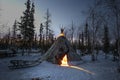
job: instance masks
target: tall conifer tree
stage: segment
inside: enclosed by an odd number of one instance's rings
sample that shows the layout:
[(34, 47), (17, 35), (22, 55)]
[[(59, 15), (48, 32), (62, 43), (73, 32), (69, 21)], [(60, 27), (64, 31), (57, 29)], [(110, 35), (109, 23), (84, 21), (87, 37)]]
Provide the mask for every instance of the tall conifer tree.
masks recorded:
[(23, 48), (29, 49), (27, 48), (31, 49), (33, 45), (34, 37), (34, 32), (35, 34), (34, 30), (35, 26), (34, 25), (34, 19), (35, 7), (33, 2), (32, 4), (30, 0), (27, 0), (26, 4), (25, 2), (26, 9), (23, 13), (23, 16), (21, 16), (21, 22), (19, 22), (19, 26), (22, 38), (22, 42), (23, 40), (22, 44)]

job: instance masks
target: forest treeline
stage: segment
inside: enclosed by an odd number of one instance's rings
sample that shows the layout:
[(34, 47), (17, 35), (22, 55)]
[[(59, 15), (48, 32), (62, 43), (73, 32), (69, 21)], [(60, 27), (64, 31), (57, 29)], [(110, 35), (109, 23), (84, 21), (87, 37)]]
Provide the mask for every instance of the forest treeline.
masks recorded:
[[(81, 29), (81, 25), (77, 27), (77, 25), (76, 27), (73, 20), (71, 24), (71, 25), (67, 27), (65, 27), (65, 32), (64, 32), (67, 38), (71, 43), (71, 44), (74, 48), (75, 49), (80, 49), (83, 54), (91, 54), (91, 57), (92, 61), (93, 61), (97, 59), (96, 55), (98, 54), (99, 50), (103, 50), (105, 53), (105, 58), (107, 58), (107, 54), (110, 52), (113, 52), (113, 55), (116, 56), (116, 55), (119, 56), (120, 52), (120, 1), (118, 0), (95, 0), (93, 4), (92, 5), (88, 7), (88, 9), (84, 11), (84, 15), (86, 18), (86, 19), (82, 25), (83, 29)], [(25, 10), (23, 13), (23, 16), (20, 17), (20, 21), (15, 20), (12, 29), (12, 31), (9, 30), (7, 34), (0, 39), (0, 49), (8, 49), (12, 48), (17, 49), (30, 49), (28, 50), (35, 49), (40, 49), (44, 51), (47, 51), (52, 44), (53, 44), (56, 39), (54, 35), (54, 30), (51, 29), (51, 24), (52, 20), (51, 19), (51, 15), (49, 11), (49, 9), (47, 9), (44, 17), (45, 22), (41, 23), (40, 24), (39, 29), (39, 33), (36, 33), (35, 31), (35, 27), (34, 23), (35, 19), (34, 17), (35, 9), (35, 4), (29, 0), (27, 0), (27, 2), (25, 4), (26, 9)]]

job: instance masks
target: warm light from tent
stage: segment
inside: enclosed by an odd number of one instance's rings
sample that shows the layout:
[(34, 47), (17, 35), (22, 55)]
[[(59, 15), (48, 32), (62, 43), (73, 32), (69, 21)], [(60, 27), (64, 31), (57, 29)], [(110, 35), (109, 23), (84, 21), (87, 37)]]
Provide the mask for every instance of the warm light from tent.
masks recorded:
[(59, 37), (60, 36), (65, 36), (64, 33), (60, 33)]
[(70, 66), (70, 68), (72, 68), (80, 70), (90, 74), (94, 75), (96, 74), (92, 72), (83, 68), (75, 66)]
[(70, 66), (68, 64), (67, 55), (65, 55), (62, 60), (61, 62), (61, 66)]

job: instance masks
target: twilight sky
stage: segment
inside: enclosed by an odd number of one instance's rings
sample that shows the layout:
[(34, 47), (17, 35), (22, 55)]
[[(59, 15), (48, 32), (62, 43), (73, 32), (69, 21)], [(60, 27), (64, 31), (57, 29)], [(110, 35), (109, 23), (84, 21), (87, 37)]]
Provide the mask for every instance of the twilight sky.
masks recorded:
[[(81, 13), (81, 12), (86, 10), (92, 2), (94, 0), (31, 0), (34, 1), (35, 5), (35, 25), (37, 33), (39, 29), (39, 24), (42, 22), (44, 22), (44, 17), (47, 9), (49, 8), (49, 10), (51, 14), (51, 18), (52, 22), (51, 27), (54, 31), (55, 35), (58, 35), (60, 31), (59, 29), (61, 28), (58, 28), (62, 25), (66, 27), (70, 26), (70, 25), (72, 21), (72, 19), (76, 26), (77, 26), (84, 22), (85, 17), (86, 16)], [(13, 24), (15, 19), (19, 21), (20, 21), (19, 19), (22, 14), (22, 13), (25, 9), (25, 5), (23, 4), (28, 0), (0, 0), (0, 7), (1, 9), (0, 14), (1, 14), (0, 18), (0, 22), (1, 26), (3, 24), (7, 26), (7, 28), (5, 27), (4, 26), (2, 30), (0, 30), (1, 33), (8, 31), (8, 26), (12, 27)]]

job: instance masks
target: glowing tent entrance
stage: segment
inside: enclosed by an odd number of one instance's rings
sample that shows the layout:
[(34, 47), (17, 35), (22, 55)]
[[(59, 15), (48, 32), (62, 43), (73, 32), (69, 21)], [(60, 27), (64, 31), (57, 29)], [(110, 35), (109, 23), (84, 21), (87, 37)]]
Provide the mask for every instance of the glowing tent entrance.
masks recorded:
[(61, 64), (59, 65), (64, 66), (69, 66), (67, 56), (66, 54), (61, 61)]
[(63, 32), (65, 30), (61, 29), (61, 33), (57, 39), (47, 52), (40, 58), (40, 61), (42, 61), (46, 60), (55, 64), (57, 64), (62, 65), (63, 63), (63, 61), (67, 61), (67, 65), (69, 61), (76, 61), (81, 60), (80, 55), (78, 55), (72, 47), (70, 43), (66, 38)]

